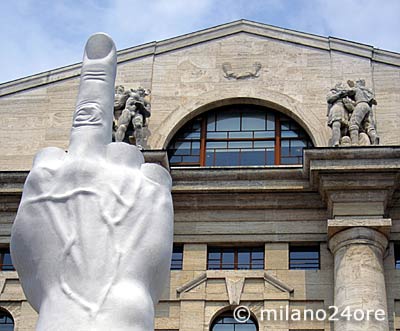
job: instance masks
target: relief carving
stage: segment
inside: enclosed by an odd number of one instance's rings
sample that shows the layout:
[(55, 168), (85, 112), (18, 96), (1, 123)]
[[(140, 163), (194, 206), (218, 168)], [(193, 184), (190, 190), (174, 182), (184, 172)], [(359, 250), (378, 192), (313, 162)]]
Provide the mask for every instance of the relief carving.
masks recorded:
[(258, 78), (260, 76), (259, 73), (262, 67), (261, 63), (257, 62), (254, 63), (251, 72), (250, 70), (241, 72), (237, 72), (233, 71), (231, 63), (225, 62), (222, 66), (225, 78), (231, 80), (235, 79), (236, 80), (241, 80)]

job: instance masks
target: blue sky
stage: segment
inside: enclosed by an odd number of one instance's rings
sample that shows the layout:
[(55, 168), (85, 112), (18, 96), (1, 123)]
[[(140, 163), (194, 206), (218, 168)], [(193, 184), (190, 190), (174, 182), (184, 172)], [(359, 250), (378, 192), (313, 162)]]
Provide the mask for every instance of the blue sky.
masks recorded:
[(362, 43), (400, 53), (400, 0), (206, 0), (46, 0), (1, 0), (0, 5), (0, 29), (1, 33), (0, 72), (0, 83), (16, 79), (81, 61), (83, 47), (87, 38), (94, 32), (102, 31), (111, 34), (119, 50), (144, 43), (168, 38), (244, 18), (245, 19), (324, 36), (332, 36)]

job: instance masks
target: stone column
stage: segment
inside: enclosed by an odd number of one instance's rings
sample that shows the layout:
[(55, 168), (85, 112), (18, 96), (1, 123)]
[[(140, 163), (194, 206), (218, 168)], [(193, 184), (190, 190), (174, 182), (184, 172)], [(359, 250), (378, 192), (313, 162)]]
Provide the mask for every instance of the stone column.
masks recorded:
[[(347, 309), (350, 314), (358, 312), (349, 319), (338, 316), (339, 320), (335, 322), (335, 331), (388, 331), (387, 301), (383, 265), (383, 255), (389, 242), (385, 235), (373, 228), (356, 226), (343, 229), (333, 234), (329, 241), (329, 247), (334, 256), (334, 278), (335, 282), (334, 293), (334, 301), (339, 313)], [(375, 313), (379, 310), (385, 311), (384, 320), (380, 321), (375, 318)], [(382, 319), (383, 314), (377, 316)], [(361, 316), (365, 315), (363, 319), (359, 320)]]

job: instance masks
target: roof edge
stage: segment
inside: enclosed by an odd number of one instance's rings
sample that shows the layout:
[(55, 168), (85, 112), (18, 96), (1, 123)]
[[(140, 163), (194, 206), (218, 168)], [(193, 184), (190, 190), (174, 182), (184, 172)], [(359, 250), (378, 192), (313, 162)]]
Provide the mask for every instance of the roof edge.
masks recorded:
[[(400, 67), (400, 54), (393, 52), (376, 48), (370, 45), (363, 44), (333, 37), (326, 37), (283, 28), (247, 20), (239, 20), (171, 38), (159, 41), (155, 41), (117, 51), (117, 62), (120, 63), (143, 57), (156, 55), (205, 42), (240, 33), (245, 33), (298, 44), (328, 51), (335, 51), (371, 59), (372, 61)], [(4, 96), (25, 90), (73, 78), (79, 76), (82, 62), (21, 78), (0, 84), (0, 96)]]

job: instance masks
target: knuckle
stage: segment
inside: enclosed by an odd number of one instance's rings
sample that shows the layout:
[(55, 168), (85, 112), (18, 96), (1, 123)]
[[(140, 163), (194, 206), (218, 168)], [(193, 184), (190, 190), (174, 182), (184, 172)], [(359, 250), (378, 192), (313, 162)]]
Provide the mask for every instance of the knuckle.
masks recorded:
[(86, 70), (86, 71), (82, 73), (81, 79), (84, 81), (99, 81), (103, 82), (105, 81), (107, 76), (104, 70), (94, 69), (90, 70)]
[(77, 127), (91, 125), (95, 126), (97, 125), (101, 125), (102, 121), (102, 113), (100, 105), (96, 102), (87, 101), (81, 103), (77, 105), (73, 120), (73, 127)]

